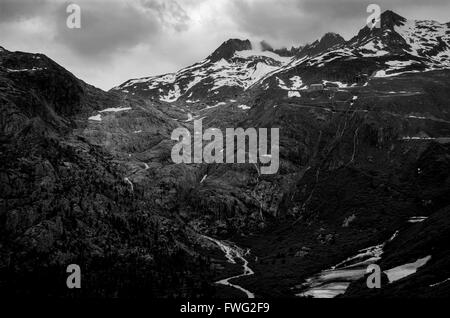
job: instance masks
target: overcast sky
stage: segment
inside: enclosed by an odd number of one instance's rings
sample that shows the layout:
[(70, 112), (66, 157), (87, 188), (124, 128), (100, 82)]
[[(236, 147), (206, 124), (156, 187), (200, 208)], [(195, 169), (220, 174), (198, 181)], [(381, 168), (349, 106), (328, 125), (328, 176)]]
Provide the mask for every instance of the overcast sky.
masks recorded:
[[(54, 0), (0, 0), (0, 45), (11, 51), (23, 51), (44, 53), (85, 81), (106, 90), (131, 78), (143, 77), (172, 72), (201, 60), (207, 56), (223, 42), (230, 38), (240, 38), (255, 41), (265, 40), (275, 47), (300, 45), (313, 41), (327, 32), (336, 32), (349, 39), (364, 25), (367, 18), (366, 8), (369, 3), (378, 3), (384, 11), (390, 9), (407, 18), (420, 19), (432, 19), (442, 22), (450, 22), (450, 0), (391, 0), (387, 1), (335, 0), (122, 0), (78, 0), (74, 1)], [(71, 2), (81, 6), (81, 29), (69, 29), (66, 25), (67, 16), (66, 9)]]

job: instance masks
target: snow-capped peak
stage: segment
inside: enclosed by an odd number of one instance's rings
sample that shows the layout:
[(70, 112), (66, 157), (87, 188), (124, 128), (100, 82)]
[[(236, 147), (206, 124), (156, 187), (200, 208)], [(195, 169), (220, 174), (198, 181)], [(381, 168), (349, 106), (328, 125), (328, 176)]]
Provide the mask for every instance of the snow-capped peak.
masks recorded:
[(208, 58), (211, 62), (215, 62), (220, 60), (222, 59), (226, 59), (226, 60), (230, 58), (238, 51), (248, 50), (252, 50), (252, 45), (250, 41), (251, 40), (230, 39), (222, 44), (219, 48), (214, 51)]
[(143, 96), (166, 102), (174, 102), (180, 100), (217, 99), (225, 93), (235, 94), (248, 88), (265, 76), (291, 61), (292, 57), (283, 57), (273, 52), (254, 49), (250, 41), (232, 39), (222, 44), (216, 51), (203, 61), (171, 74), (131, 80), (113, 89), (122, 91), (128, 94)]
[(420, 21), (408, 20), (391, 11), (386, 11), (381, 16), (381, 27), (371, 29), (365, 25), (352, 40), (346, 41), (339, 35), (334, 33), (327, 33), (319, 40), (299, 48), (275, 50), (266, 42), (255, 44), (247, 40), (232, 39), (225, 42), (206, 59), (175, 73), (140, 79), (131, 80), (113, 89), (130, 94), (167, 102), (184, 101), (212, 101), (217, 103), (226, 98), (230, 98), (256, 86), (266, 89), (273, 85), (279, 86), (280, 79), (289, 84), (292, 78), (299, 77), (303, 87), (316, 82), (337, 81), (346, 85), (365, 85), (370, 78), (384, 76), (397, 76), (406, 72), (418, 72), (446, 68), (450, 68), (450, 25), (421, 19)]
[(386, 54), (375, 54), (379, 56), (387, 54), (409, 54), (421, 58), (425, 58), (437, 56), (438, 60), (445, 63), (438, 54), (449, 50), (450, 44), (450, 30), (449, 25), (430, 20), (409, 20), (402, 17), (391, 11), (386, 11), (381, 16), (381, 28), (375, 28), (371, 30), (367, 27), (363, 28), (358, 35), (348, 42), (347, 46), (356, 49), (365, 49), (368, 51), (384, 51)]

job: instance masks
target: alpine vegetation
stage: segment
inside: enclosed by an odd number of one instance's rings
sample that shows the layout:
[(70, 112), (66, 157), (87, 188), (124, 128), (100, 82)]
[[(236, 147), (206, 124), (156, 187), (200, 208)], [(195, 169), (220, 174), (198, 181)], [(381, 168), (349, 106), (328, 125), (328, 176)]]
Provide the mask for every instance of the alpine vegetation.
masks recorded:
[[(178, 128), (173, 131), (171, 139), (178, 142), (172, 149), (172, 161), (177, 164), (190, 164), (194, 163), (221, 164), (261, 164), (260, 173), (264, 175), (276, 174), (279, 169), (279, 128), (270, 128), (270, 143), (268, 143), (268, 128), (249, 128), (245, 130), (242, 128), (227, 128), (225, 134), (225, 149), (224, 146), (224, 135), (220, 129), (214, 128), (209, 128), (203, 132), (203, 127), (202, 120), (194, 120), (194, 132), (193, 139), (190, 131), (186, 128)], [(267, 151), (270, 146), (270, 153)], [(204, 146), (204, 142), (209, 142), (205, 145)]]

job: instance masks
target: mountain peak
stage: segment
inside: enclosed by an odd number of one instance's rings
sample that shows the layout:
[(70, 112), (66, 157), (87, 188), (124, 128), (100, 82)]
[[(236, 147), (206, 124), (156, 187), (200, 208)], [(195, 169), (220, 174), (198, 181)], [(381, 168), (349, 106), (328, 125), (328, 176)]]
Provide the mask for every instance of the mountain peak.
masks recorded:
[(345, 39), (340, 35), (336, 33), (331, 32), (327, 32), (320, 40), (320, 43), (324, 44), (328, 46), (330, 45), (333, 46), (337, 44), (341, 44), (341, 43), (345, 42)]
[(342, 37), (338, 34), (333, 32), (327, 32), (322, 38), (322, 39), (325, 38), (340, 38)]
[(337, 45), (342, 44), (346, 42), (344, 38), (338, 34), (330, 32), (328, 32), (319, 40), (317, 40), (311, 44), (307, 45), (300, 50), (298, 57), (302, 57), (307, 55), (312, 56), (318, 54), (327, 50)]
[(371, 28), (367, 25), (362, 28), (356, 36), (349, 41), (352, 45), (357, 45), (358, 43), (362, 43), (375, 36), (380, 37), (393, 48), (398, 48), (398, 44), (403, 41), (399, 37), (397, 33), (393, 32), (388, 33), (390, 37), (386, 38), (382, 35), (388, 30), (395, 31), (395, 27), (399, 27), (405, 24), (407, 19), (390, 10), (386, 10), (388, 11), (383, 12), (380, 17), (381, 21), (381, 28)]
[(252, 49), (252, 45), (250, 41), (250, 40), (231, 39), (225, 42), (208, 57), (211, 61), (211, 62), (215, 62), (220, 60), (223, 59), (229, 59), (233, 56), (235, 52), (239, 51), (250, 50)]
[[(283, 57), (291, 57), (295, 55), (301, 48), (292, 47), (290, 50), (285, 47), (275, 49), (272, 45), (267, 42), (263, 40), (259, 44), (260, 48), (263, 52), (266, 51), (271, 52)], [(253, 49), (255, 49), (254, 46)]]
[(387, 10), (381, 14), (381, 25), (383, 29), (386, 28), (391, 28), (394, 26), (398, 26), (406, 22), (405, 18), (390, 10)]
[(382, 19), (384, 17), (386, 19), (397, 19), (395, 20), (402, 19), (406, 19), (403, 17), (391, 10), (385, 10), (381, 15)]

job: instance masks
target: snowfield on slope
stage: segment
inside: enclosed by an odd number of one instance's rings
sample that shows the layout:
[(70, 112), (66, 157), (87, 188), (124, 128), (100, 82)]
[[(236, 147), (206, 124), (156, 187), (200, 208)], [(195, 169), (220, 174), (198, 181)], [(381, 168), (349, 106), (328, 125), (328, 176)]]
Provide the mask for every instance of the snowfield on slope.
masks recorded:
[(190, 98), (194, 89), (198, 86), (200, 90), (206, 88), (211, 94), (217, 94), (216, 91), (229, 87), (246, 90), (266, 76), (271, 73), (290, 62), (292, 58), (279, 56), (278, 54), (266, 51), (248, 50), (234, 52), (234, 56), (227, 60), (223, 58), (216, 62), (212, 62), (208, 59), (181, 70), (176, 73), (131, 80), (113, 89), (125, 92), (132, 93), (139, 90), (157, 95), (159, 100), (169, 103), (173, 103), (183, 97)]

